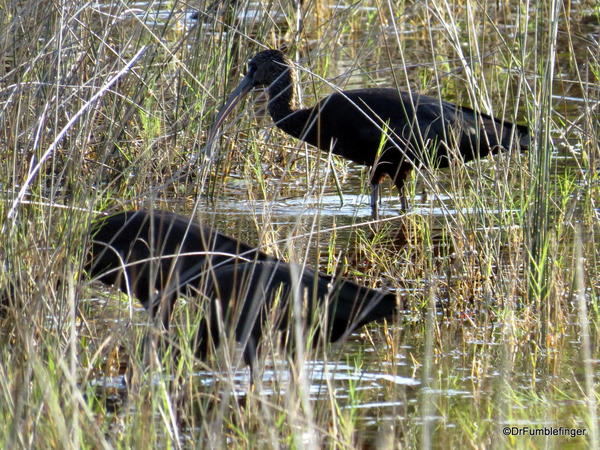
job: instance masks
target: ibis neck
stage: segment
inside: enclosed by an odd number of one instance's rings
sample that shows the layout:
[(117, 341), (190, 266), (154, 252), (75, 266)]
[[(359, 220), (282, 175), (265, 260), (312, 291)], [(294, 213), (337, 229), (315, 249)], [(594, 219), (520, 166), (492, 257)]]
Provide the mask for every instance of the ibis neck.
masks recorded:
[(274, 82), (269, 86), (268, 91), (269, 100), (268, 107), (269, 113), (277, 126), (285, 130), (287, 124), (291, 119), (293, 114), (297, 109), (295, 88), (292, 70), (290, 69), (284, 73)]

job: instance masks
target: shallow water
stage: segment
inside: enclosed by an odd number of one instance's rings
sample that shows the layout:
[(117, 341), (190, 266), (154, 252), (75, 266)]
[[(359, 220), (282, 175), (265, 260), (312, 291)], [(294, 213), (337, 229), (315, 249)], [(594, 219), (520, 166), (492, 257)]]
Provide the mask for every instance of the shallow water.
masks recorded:
[[(306, 365), (312, 400), (327, 402), (333, 389), (336, 399), (358, 399), (357, 403), (347, 402), (343, 408), (357, 408), (366, 436), (387, 423), (409, 422), (408, 428), (428, 423), (445, 430), (464, 426), (459, 415), (415, 414), (416, 404), (422, 401), (445, 405), (442, 411), (470, 413), (472, 399), (491, 398), (478, 404), (491, 408), (499, 385), (507, 379), (506, 369), (510, 371), (511, 388), (523, 394), (541, 384), (557, 383), (575, 397), (577, 388), (564, 380), (583, 381), (577, 331), (579, 324), (575, 315), (569, 321), (569, 328), (558, 338), (563, 344), (562, 355), (541, 355), (536, 347), (518, 349), (513, 361), (501, 360), (505, 340), (503, 318), (496, 318), (492, 324), (467, 310), (463, 316), (447, 316), (441, 311), (436, 317), (441, 351), (434, 355), (431, 376), (424, 383), (425, 335), (423, 328), (424, 308), (414, 308), (388, 330), (399, 336), (399, 351), (390, 361), (383, 361), (358, 332), (345, 342), (337, 360), (309, 360)], [(223, 182), (222, 189), (209, 201), (201, 200), (197, 209), (220, 230), (253, 243), (259, 243), (259, 234), (266, 229), (275, 229), (279, 241), (294, 236), (309, 248), (309, 261), (319, 261), (326, 266), (319, 249), (327, 248), (335, 233), (334, 248), (341, 253), (347, 251), (349, 239), (357, 229), (368, 232), (371, 210), (362, 170), (350, 164), (343, 182), (343, 193), (338, 193), (329, 175), (323, 194), (310, 195), (303, 182), (289, 180), (294, 174), (267, 180), (271, 185), (286, 185), (271, 198), (249, 199), (243, 175), (233, 173)], [(426, 93), (437, 93), (437, 82), (434, 77), (432, 58), (425, 30), (411, 28), (409, 4), (403, 27), (397, 34), (406, 40), (404, 53), (389, 55), (396, 64), (391, 64), (387, 54), (375, 51), (363, 56), (367, 41), (371, 50), (381, 44), (383, 36), (360, 27), (339, 37), (339, 45), (332, 50), (328, 79), (343, 88), (383, 85), (393, 87), (398, 79)], [(436, 189), (432, 192), (418, 176), (415, 193), (409, 212), (401, 212), (399, 196), (391, 185), (385, 185), (381, 198), (380, 216), (398, 225), (406, 215), (419, 217), (431, 225), (434, 244), (443, 247), (442, 256), (449, 257), (453, 250), (442, 238), (449, 223), (459, 216), (463, 224), (467, 217), (506, 217), (518, 214), (519, 209), (484, 206), (464, 206), (463, 199), (454, 193), (448, 171), (440, 171), (436, 176)], [(571, 120), (584, 113), (582, 93), (577, 90), (572, 69), (566, 66), (553, 96), (554, 107)], [(553, 152), (554, 175), (557, 180), (566, 170), (580, 170), (575, 158), (580, 150), (570, 146), (572, 137), (557, 125), (555, 130), (556, 142)], [(274, 361), (262, 374), (260, 395), (285, 394), (291, 376), (284, 361)], [(255, 3), (236, 16), (235, 20), (252, 22), (269, 21), (282, 25), (285, 11), (266, 12), (259, 3)], [(443, 97), (453, 101), (468, 99), (466, 86), (457, 83), (458, 73), (439, 69), (442, 83), (453, 84), (449, 89), (440, 88)], [(569, 413), (556, 413), (560, 420), (539, 420), (532, 414), (531, 420), (519, 421), (508, 418), (510, 411), (505, 416), (488, 418), (494, 424), (562, 426)], [(171, 11), (147, 14), (141, 1), (133, 12), (151, 26), (163, 26)], [(376, 8), (331, 4), (330, 9), (341, 14), (351, 9), (358, 25), (374, 12)], [(425, 298), (424, 286), (437, 280), (405, 280), (406, 287), (400, 296)], [(239, 396), (245, 395), (249, 379), (248, 370), (241, 370), (232, 376)], [(218, 377), (213, 372), (199, 371), (191, 375), (202, 385), (211, 386)], [(93, 382), (96, 386), (119, 389), (123, 379), (108, 377)], [(485, 227), (479, 222), (472, 232), (506, 233), (508, 228), (501, 226)], [(182, 28), (194, 26), (190, 11), (182, 11), (179, 19)], [(447, 289), (436, 292), (436, 303), (455, 301)], [(517, 31), (512, 25), (499, 23), (504, 38), (512, 38)], [(596, 27), (585, 27), (581, 33), (589, 39), (599, 39)], [(440, 272), (439, 278), (449, 284), (462, 278)], [(472, 310), (484, 307), (487, 299), (476, 297)], [(443, 37), (443, 28), (434, 26), (429, 31)], [(200, 26), (210, 29), (213, 23), (200, 18)], [(314, 100), (305, 90), (304, 102), (311, 105)], [(600, 376), (598, 361), (593, 360), (595, 375)], [(573, 418), (573, 424), (584, 426), (582, 418)], [(189, 213), (188, 201), (178, 208)], [(403, 398), (395, 398), (390, 392), (403, 392)], [(544, 367), (549, 359), (554, 366), (551, 371)], [(357, 358), (361, 363), (360, 367), (349, 363)], [(483, 287), (472, 288), (479, 295)], [(564, 398), (567, 404), (579, 400)], [(442, 62), (454, 61), (449, 55)], [(332, 90), (324, 85), (323, 94)], [(507, 115), (513, 105), (507, 104)], [(381, 338), (377, 343), (386, 346)]]

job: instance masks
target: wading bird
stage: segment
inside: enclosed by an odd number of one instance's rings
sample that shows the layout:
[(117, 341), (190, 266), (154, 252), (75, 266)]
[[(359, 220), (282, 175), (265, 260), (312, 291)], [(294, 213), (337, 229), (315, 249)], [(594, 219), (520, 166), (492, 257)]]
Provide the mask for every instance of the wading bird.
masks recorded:
[(356, 163), (372, 167), (370, 179), (372, 189), (371, 204), (373, 217), (377, 218), (378, 186), (386, 174), (393, 180), (402, 198), (403, 209), (408, 208), (403, 188), (406, 179), (412, 169), (422, 165), (432, 167), (448, 167), (452, 158), (467, 162), (502, 148), (506, 149), (518, 146), (524, 150), (529, 144), (528, 127), (496, 119), (488, 115), (435, 98), (394, 89), (377, 88), (342, 91), (331, 94), (310, 108), (298, 109), (295, 90), (295, 71), (290, 60), (280, 50), (266, 50), (258, 53), (250, 60), (246, 74), (220, 111), (211, 130), (209, 142), (234, 106), (254, 87), (268, 87), (268, 110), (276, 126), (291, 135), (323, 150), (332, 152)]
[(201, 321), (196, 337), (197, 357), (204, 358), (209, 349), (218, 345), (222, 337), (232, 336), (242, 347), (245, 362), (252, 367), (265, 326), (282, 331), (287, 339), (297, 319), (305, 326), (319, 331), (318, 335), (333, 343), (369, 322), (391, 316), (396, 309), (396, 295), (364, 287), (350, 281), (316, 272), (295, 264), (288, 264), (235, 239), (198, 224), (183, 216), (163, 211), (127, 211), (98, 219), (92, 226), (91, 254), (86, 265), (89, 274), (107, 284), (115, 284), (120, 290), (138, 298), (155, 318), (159, 313), (164, 327), (168, 329), (171, 312), (178, 296), (188, 294), (208, 305), (208, 310)]

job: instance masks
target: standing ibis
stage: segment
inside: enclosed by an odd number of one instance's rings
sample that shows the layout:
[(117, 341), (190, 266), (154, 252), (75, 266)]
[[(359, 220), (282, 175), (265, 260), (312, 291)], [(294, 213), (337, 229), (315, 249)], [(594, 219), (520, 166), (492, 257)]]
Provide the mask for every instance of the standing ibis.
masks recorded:
[(219, 112), (212, 128), (211, 137), (235, 106), (253, 87), (268, 87), (268, 110), (277, 127), (289, 134), (321, 149), (342, 156), (356, 163), (372, 167), (370, 179), (372, 189), (371, 204), (373, 217), (377, 218), (378, 185), (386, 174), (393, 180), (402, 198), (403, 209), (408, 206), (403, 191), (405, 180), (414, 166), (448, 167), (452, 158), (466, 162), (484, 156), (498, 149), (516, 147), (526, 149), (529, 144), (528, 127), (496, 119), (483, 113), (424, 95), (387, 88), (376, 88), (342, 91), (331, 94), (310, 108), (297, 108), (295, 87), (295, 71), (290, 60), (280, 50), (266, 50), (258, 53), (249, 61), (247, 73)]
[(120, 290), (138, 298), (155, 318), (159, 312), (165, 329), (169, 326), (170, 315), (178, 296), (187, 294), (209, 307), (196, 334), (196, 355), (203, 358), (211, 346), (217, 346), (223, 336), (231, 336), (242, 345), (245, 362), (252, 367), (265, 327), (283, 331), (285, 338), (298, 320), (304, 325), (319, 331), (318, 335), (333, 343), (369, 322), (391, 316), (396, 308), (396, 295), (364, 287), (350, 281), (320, 273), (301, 266), (280, 261), (253, 247), (197, 223), (183, 216), (163, 211), (141, 211), (122, 212), (95, 220), (91, 231), (92, 243), (86, 269), (90, 275), (107, 284), (115, 284)]

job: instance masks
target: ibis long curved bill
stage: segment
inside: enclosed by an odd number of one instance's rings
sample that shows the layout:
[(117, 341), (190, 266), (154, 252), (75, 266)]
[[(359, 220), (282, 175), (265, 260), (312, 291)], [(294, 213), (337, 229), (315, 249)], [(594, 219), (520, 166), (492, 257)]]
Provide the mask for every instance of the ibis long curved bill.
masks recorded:
[(378, 186), (386, 175), (392, 179), (402, 197), (402, 209), (406, 211), (408, 204), (405, 195), (405, 182), (412, 171), (421, 167), (446, 168), (454, 161), (469, 162), (504, 149), (527, 150), (530, 146), (530, 134), (527, 126), (515, 124), (463, 106), (413, 92), (401, 92), (396, 88), (368, 88), (335, 92), (308, 108), (298, 108), (295, 88), (296, 80), (294, 65), (280, 50), (265, 50), (258, 53), (249, 61), (247, 74), (218, 115), (216, 125), (218, 127), (242, 96), (252, 88), (267, 87), (268, 111), (276, 126), (285, 132), (326, 152), (331, 152), (359, 164), (371, 167), (370, 181), (372, 189), (371, 204), (373, 217), (377, 218)]
[(242, 79), (237, 87), (230, 95), (223, 106), (219, 111), (213, 125), (210, 130), (207, 142), (207, 146), (210, 146), (215, 137), (218, 130), (228, 115), (232, 112), (235, 107), (248, 93), (253, 87), (253, 81), (252, 76), (249, 74)]

